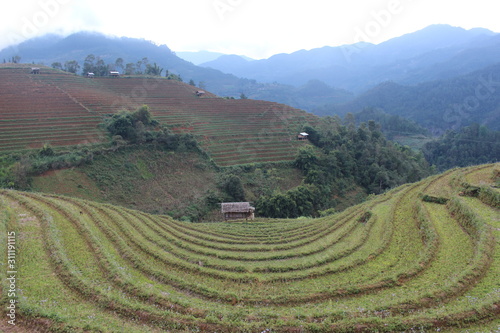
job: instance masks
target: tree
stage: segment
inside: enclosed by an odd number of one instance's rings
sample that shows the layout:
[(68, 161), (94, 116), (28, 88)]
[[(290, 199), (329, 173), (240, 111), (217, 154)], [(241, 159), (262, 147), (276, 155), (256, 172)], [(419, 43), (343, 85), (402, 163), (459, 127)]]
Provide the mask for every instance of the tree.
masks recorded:
[(237, 175), (231, 174), (223, 178), (223, 179), (219, 186), (223, 190), (230, 196), (231, 200), (238, 201), (244, 201), (245, 199), (245, 195), (243, 187), (241, 180)]
[(243, 93), (240, 94), (240, 99), (248, 99), (248, 97)]
[(137, 62), (135, 66), (135, 74), (140, 74), (138, 75), (142, 74), (142, 66), (143, 64), (141, 60), (137, 61)]
[(94, 71), (95, 75), (100, 76), (106, 76), (108, 73), (108, 67), (104, 61), (104, 60), (99, 58), (96, 63), (95, 65), (95, 69)]
[(156, 63), (156, 61), (153, 65), (147, 64), (146, 67), (146, 74), (151, 75), (157, 76), (161, 76), (162, 73), (164, 69), (159, 67)]
[(59, 62), (53, 62), (51, 66), (52, 68), (62, 70), (63, 68), (62, 64)]
[(356, 119), (353, 113), (348, 112), (350, 113), (347, 113), (344, 119), (345, 125), (349, 128), (347, 129), (351, 130), (355, 129), (356, 123)]
[(312, 169), (313, 166), (317, 164), (318, 159), (316, 156), (314, 149), (311, 145), (306, 145), (308, 146), (301, 147), (295, 160), (294, 165), (298, 168), (303, 171), (307, 174), (308, 171)]
[(189, 84), (189, 85), (193, 86), (197, 86), (196, 85), (193, 79), (190, 79)]
[(149, 63), (149, 61), (147, 57), (145, 57), (141, 60), (137, 61), (136, 68), (136, 74), (143, 74), (142, 67), (143, 65), (147, 67), (147, 66)]
[(93, 54), (90, 54), (85, 58), (83, 67), (82, 74), (85, 75), (90, 72), (95, 73), (95, 67), (94, 62), (96, 58)]
[(125, 69), (125, 74), (128, 75), (134, 75), (136, 72), (136, 64), (132, 63), (127, 63)]
[(151, 115), (149, 106), (145, 105), (143, 105), (143, 106), (133, 113), (132, 114), (132, 121), (135, 122), (139, 121), (143, 123), (146, 126), (154, 126), (158, 125), (158, 122), (152, 118), (152, 115)]
[(117, 58), (115, 62), (115, 67), (116, 69), (120, 68), (123, 73), (124, 68), (123, 65), (124, 65), (124, 61), (123, 58), (119, 57), (121, 58)]
[(73, 61), (66, 61), (64, 65), (64, 70), (66, 71), (74, 74), (77, 73), (80, 67), (80, 66), (76, 60), (71, 60)]
[(159, 125), (158, 121), (154, 120), (147, 105), (144, 105), (134, 112), (126, 111), (122, 111), (111, 116), (111, 118), (107, 120), (106, 127), (112, 138), (113, 137), (119, 136), (123, 139), (129, 142), (136, 143), (142, 143), (153, 140), (155, 134), (157, 136), (163, 134), (162, 132), (154, 133), (151, 132)]

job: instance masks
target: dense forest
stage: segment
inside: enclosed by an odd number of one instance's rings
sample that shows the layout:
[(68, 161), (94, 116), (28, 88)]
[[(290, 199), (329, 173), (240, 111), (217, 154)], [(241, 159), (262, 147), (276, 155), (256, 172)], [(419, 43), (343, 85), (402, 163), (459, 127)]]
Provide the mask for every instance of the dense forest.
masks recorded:
[(354, 115), (358, 124), (372, 120), (380, 124), (382, 131), (389, 140), (392, 140), (395, 135), (413, 135), (417, 134), (426, 135), (430, 135), (429, 131), (414, 121), (404, 118), (398, 115), (392, 115), (374, 108), (366, 108)]
[(356, 126), (354, 116), (350, 113), (345, 119), (344, 123), (337, 117), (324, 117), (318, 127), (307, 126), (303, 129), (309, 134), (309, 140), (314, 146), (310, 145), (303, 147), (299, 152), (294, 165), (304, 173), (304, 184), (289, 191), (261, 197), (256, 204), (259, 214), (270, 217), (279, 217), (292, 218), (300, 216), (316, 216), (323, 210), (335, 208), (336, 204), (335, 197), (344, 195), (348, 191), (359, 187), (367, 194), (378, 194), (388, 189), (405, 183), (417, 181), (431, 174), (432, 170), (422, 154), (415, 152), (409, 148), (387, 140), (381, 132), (380, 125), (373, 121)]
[(431, 164), (436, 166), (438, 170), (443, 171), (455, 167), (460, 167), (500, 161), (500, 131), (493, 131), (484, 126), (477, 124), (472, 125), (461, 129), (459, 131), (451, 130), (447, 132), (441, 137), (433, 141), (426, 144), (423, 148), (423, 152), (426, 158)]

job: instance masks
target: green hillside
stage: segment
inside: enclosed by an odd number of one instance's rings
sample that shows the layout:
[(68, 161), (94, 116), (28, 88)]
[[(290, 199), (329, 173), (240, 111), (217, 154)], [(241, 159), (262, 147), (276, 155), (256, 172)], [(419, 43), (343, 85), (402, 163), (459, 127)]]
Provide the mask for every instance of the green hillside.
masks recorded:
[(374, 108), (382, 110), (388, 114), (395, 115), (414, 121), (420, 125), (434, 133), (442, 133), (449, 129), (456, 129), (476, 123), (486, 126), (493, 130), (500, 130), (500, 119), (499, 114), (500, 94), (497, 88), (500, 74), (500, 64), (495, 64), (483, 69), (452, 78), (436, 80), (407, 86), (391, 81), (381, 83), (362, 94), (352, 101), (342, 105), (331, 105), (318, 108), (314, 112), (319, 115), (330, 115), (334, 114), (343, 115), (349, 112), (358, 112), (366, 108)]
[[(491, 332), (500, 325), (500, 235), (499, 192), (497, 188), (500, 164), (493, 164), (452, 170), (416, 183), (405, 185), (338, 214), (318, 219), (276, 220), (257, 220), (251, 223), (185, 223), (163, 216), (63, 196), (0, 190), (0, 238), (5, 250), (10, 243), (10, 252), (2, 251), (1, 287), (3, 304), (15, 304), (12, 308), (2, 307), (3, 319), (9, 314), (18, 329), (69, 332), (279, 332), (345, 332), (458, 331), (467, 328), (475, 332)], [(10, 324), (4, 319), (0, 327), (5, 331)]]
[(154, 117), (177, 133), (187, 132), (193, 134), (214, 161), (221, 166), (259, 162), (292, 161), (301, 143), (296, 141), (296, 135), (306, 123), (315, 123), (316, 116), (285, 105), (266, 101), (224, 99), (207, 92), (201, 98), (196, 95), (197, 87), (164, 78), (140, 77), (98, 78), (88, 79), (43, 66), (39, 75), (30, 74), (29, 66), (7, 64), (0, 67), (0, 153), (40, 147), (48, 143), (53, 146), (62, 146), (102, 142), (106, 140), (104, 131), (97, 126), (106, 116), (122, 110), (134, 110), (145, 104), (149, 106)]

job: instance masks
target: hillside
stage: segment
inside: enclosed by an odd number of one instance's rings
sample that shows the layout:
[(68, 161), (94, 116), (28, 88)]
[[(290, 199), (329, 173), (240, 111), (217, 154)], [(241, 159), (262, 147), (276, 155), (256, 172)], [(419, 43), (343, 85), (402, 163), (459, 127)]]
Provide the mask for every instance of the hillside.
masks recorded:
[[(17, 301), (10, 309), (2, 308), (4, 318), (10, 313), (18, 328), (28, 332), (32, 329), (80, 332), (160, 332), (210, 331), (225, 332), (343, 332), (355, 330), (360, 332), (453, 331), (466, 328), (472, 331), (493, 331), (500, 323), (500, 249), (499, 190), (489, 186), (498, 182), (500, 164), (453, 170), (413, 184), (405, 185), (338, 214), (318, 219), (276, 220), (258, 220), (251, 223), (181, 223), (170, 218), (88, 201), (53, 195), (0, 190), (0, 224), (2, 243), (10, 245), (10, 272), (0, 271), (2, 293), (6, 302)], [(6, 263), (7, 251), (2, 251), (2, 262)], [(5, 320), (0, 328), (9, 331)], [(6, 294), (13, 284), (15, 292)]]
[[(218, 202), (232, 201), (221, 187), (227, 174), (213, 165), (196, 151), (168, 151), (159, 146), (150, 145), (125, 147), (98, 155), (94, 155), (91, 163), (86, 163), (77, 167), (52, 170), (33, 177), (31, 190), (39, 192), (58, 194), (112, 204), (156, 214), (167, 214), (180, 220), (202, 221), (220, 221)], [(261, 195), (271, 193), (278, 190), (288, 190), (301, 184), (302, 178), (301, 171), (287, 165), (274, 166), (268, 165), (254, 168), (245, 168), (246, 172), (230, 173), (238, 176), (245, 191), (246, 200), (253, 201)]]
[(39, 75), (30, 74), (30, 67), (26, 65), (0, 65), (0, 152), (39, 147), (47, 143), (58, 146), (103, 142), (106, 133), (97, 126), (106, 116), (123, 109), (134, 110), (146, 103), (154, 117), (177, 133), (192, 133), (213, 160), (220, 166), (258, 162), (289, 161), (293, 159), (296, 151), (302, 144), (296, 140), (296, 135), (307, 122), (314, 123), (317, 118), (313, 115), (285, 105), (266, 101), (224, 99), (207, 92), (201, 98), (196, 95), (198, 88), (176, 81), (163, 78), (131, 77), (112, 78), (106, 77), (89, 79), (43, 66)]
[(318, 108), (313, 113), (320, 115), (331, 115), (335, 114), (344, 115), (349, 112), (357, 112), (365, 108), (378, 108), (389, 114), (400, 116), (414, 121), (437, 134), (452, 128), (457, 129), (475, 122), (495, 130), (500, 130), (500, 92), (498, 88), (500, 80), (500, 64), (496, 64), (474, 72), (447, 79), (431, 81), (410, 86), (402, 85), (392, 81), (385, 82), (362, 94), (352, 101), (341, 105), (331, 105)]

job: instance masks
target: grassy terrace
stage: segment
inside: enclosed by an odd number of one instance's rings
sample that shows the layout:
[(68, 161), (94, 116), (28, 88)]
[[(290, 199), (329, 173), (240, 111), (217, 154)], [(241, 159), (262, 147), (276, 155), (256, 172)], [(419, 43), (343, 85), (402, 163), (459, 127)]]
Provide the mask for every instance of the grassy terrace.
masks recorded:
[[(281, 104), (252, 100), (227, 100), (208, 93), (200, 98), (195, 93), (198, 88), (182, 83), (161, 78), (131, 77), (90, 79), (43, 67), (40, 75), (31, 75), (29, 66), (19, 65), (8, 67), (4, 65), (0, 69), (0, 152), (39, 147), (48, 142), (54, 146), (102, 141), (105, 135), (97, 126), (105, 116), (123, 109), (134, 110), (145, 104), (149, 105), (154, 116), (176, 132), (188, 132), (194, 134), (215, 162), (223, 166), (256, 162), (289, 161), (295, 157), (296, 150), (303, 144), (295, 140), (297, 134), (307, 122), (314, 123), (316, 119), (313, 115)], [(74, 140), (69, 140), (65, 136), (68, 130), (81, 134)]]
[[(500, 215), (497, 209), (476, 198), (459, 196), (461, 188), (456, 179), (465, 179), (472, 184), (490, 186), (494, 170), (500, 169), (498, 164), (455, 170), (398, 188), (338, 214), (318, 219), (274, 220), (201, 224), (179, 222), (165, 216), (157, 216), (114, 206), (59, 196), (3, 190), (0, 194), (0, 225), (3, 243), (8, 231), (16, 231), (18, 279), (19, 283), (17, 311), (19, 325), (44, 327), (50, 330), (117, 332), (180, 331), (259, 332), (268, 328), (275, 332), (315, 331), (320, 332), (375, 331), (453, 331), (467, 327), (479, 331), (489, 331), (498, 326), (500, 299)], [(424, 194), (449, 198), (445, 205), (421, 201)], [(3, 302), (8, 301), (6, 271), (1, 270)], [(371, 212), (368, 221), (360, 218)]]

